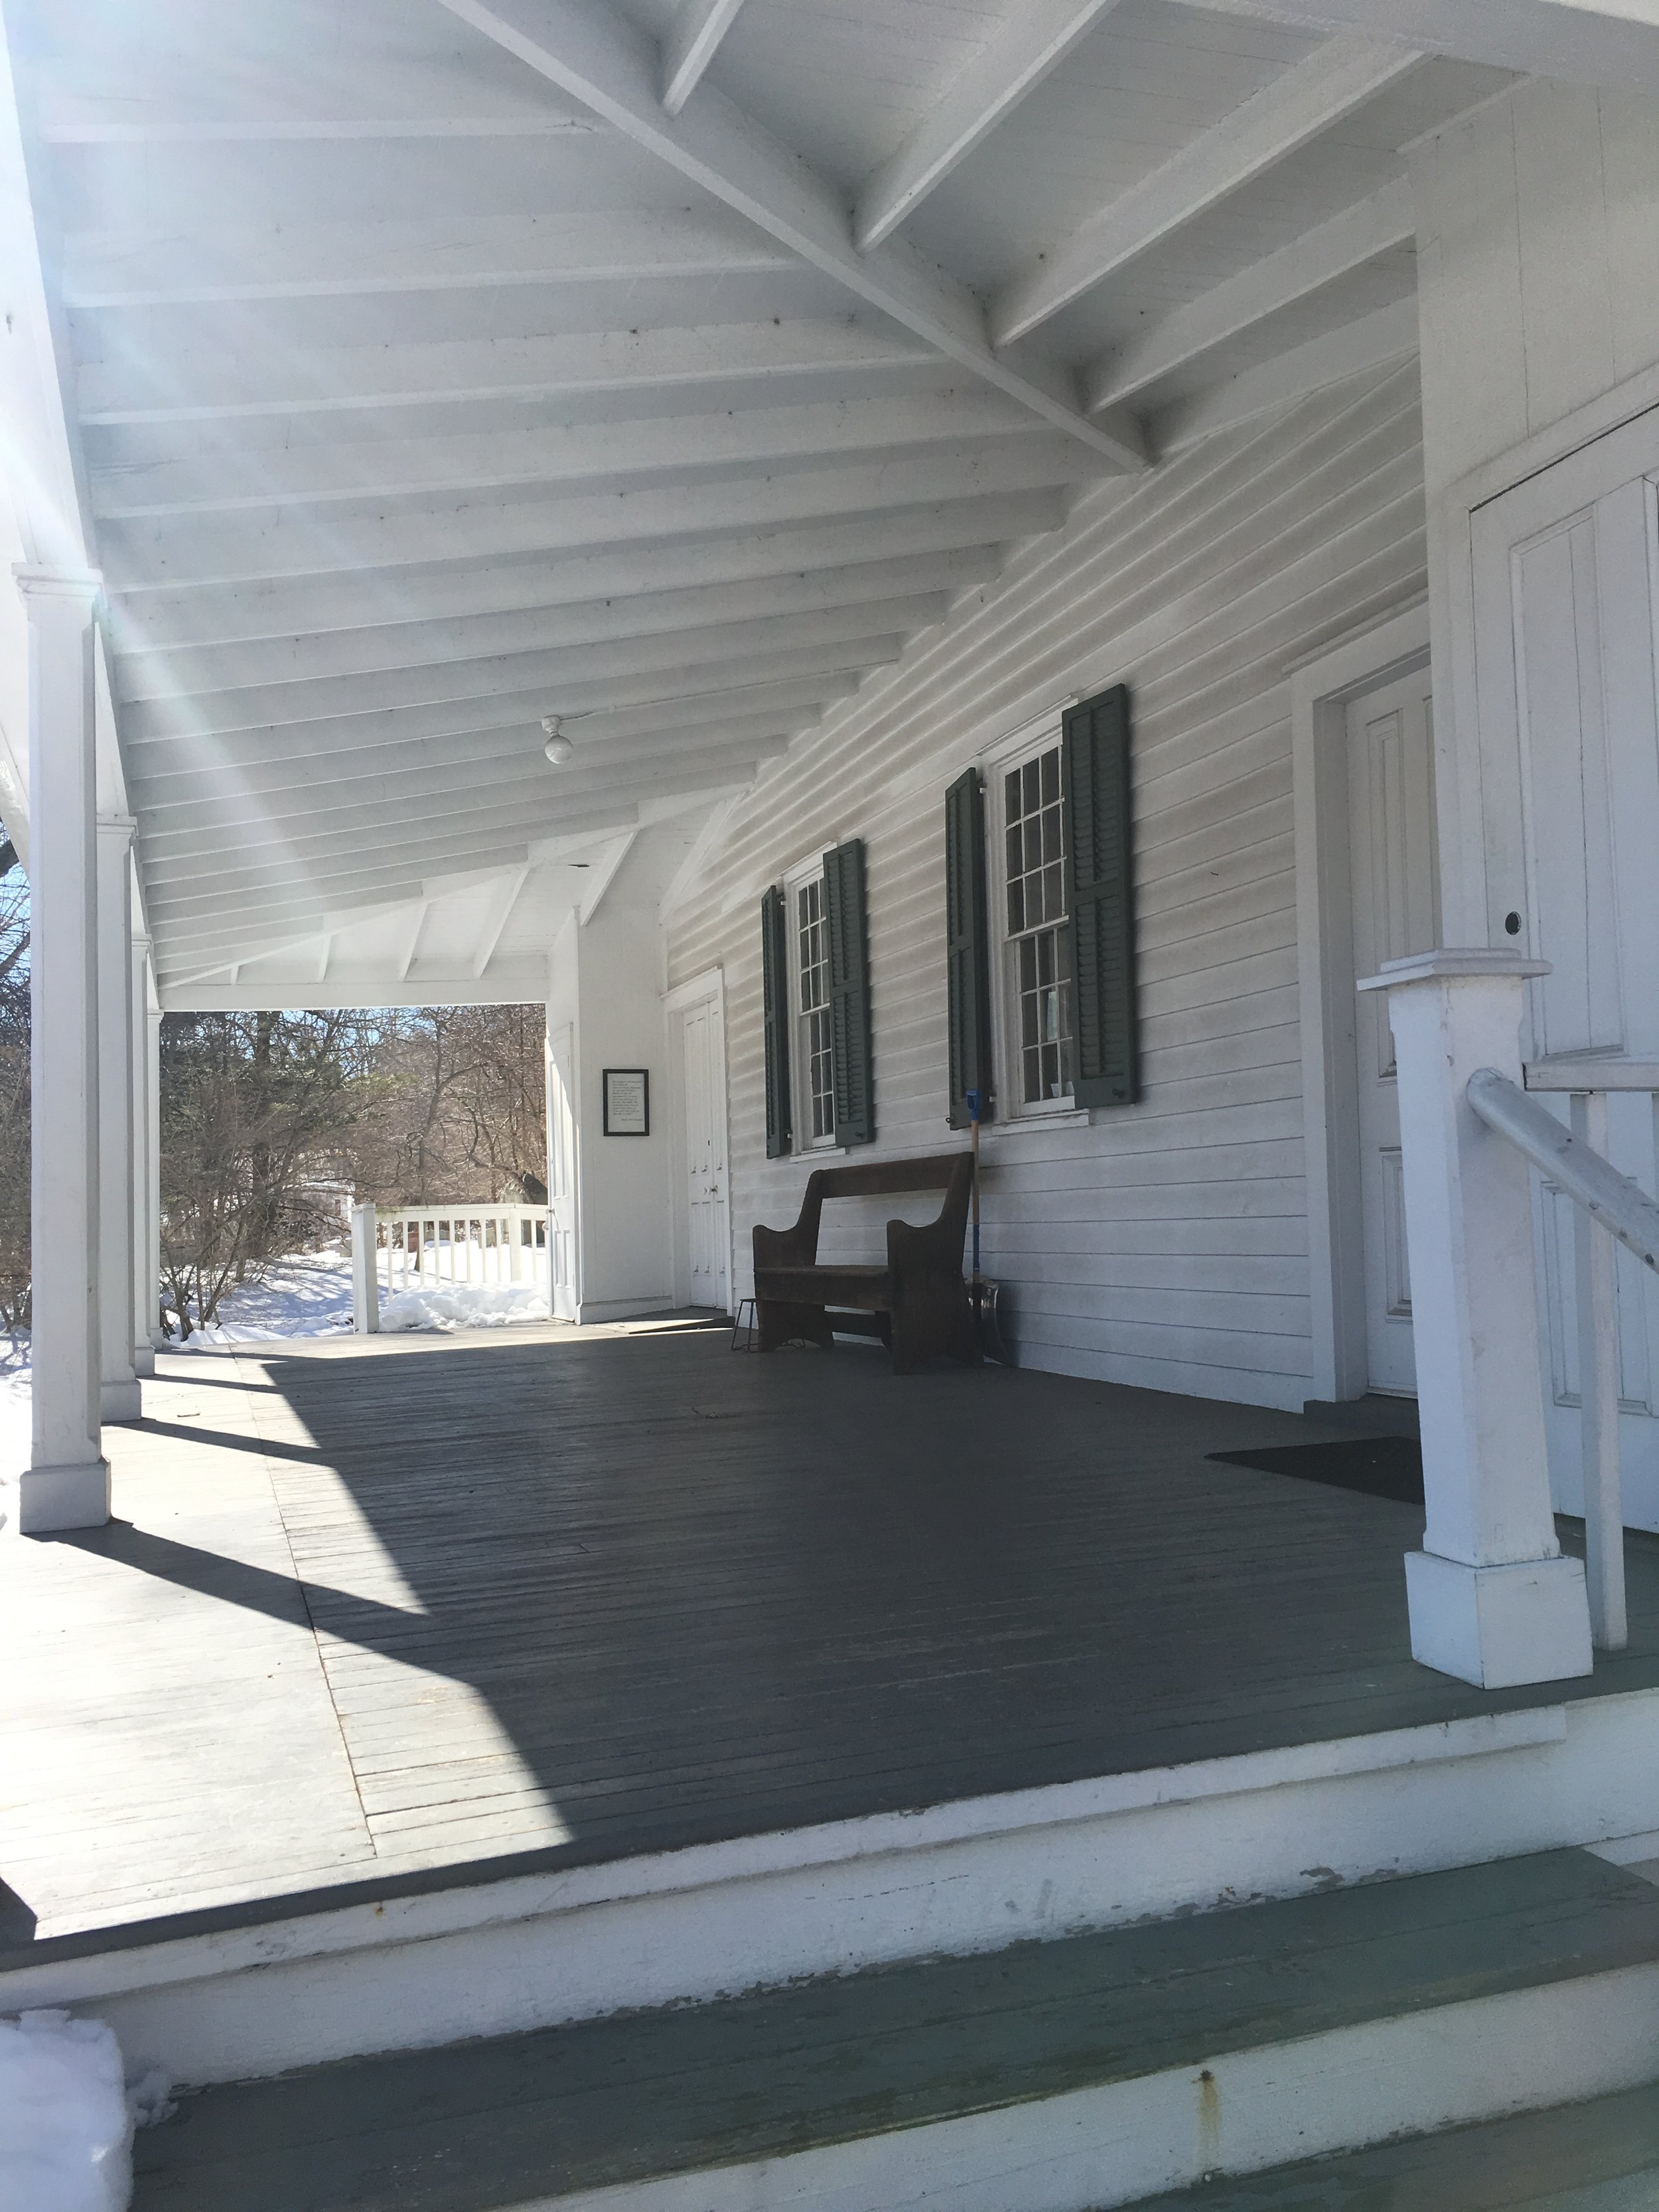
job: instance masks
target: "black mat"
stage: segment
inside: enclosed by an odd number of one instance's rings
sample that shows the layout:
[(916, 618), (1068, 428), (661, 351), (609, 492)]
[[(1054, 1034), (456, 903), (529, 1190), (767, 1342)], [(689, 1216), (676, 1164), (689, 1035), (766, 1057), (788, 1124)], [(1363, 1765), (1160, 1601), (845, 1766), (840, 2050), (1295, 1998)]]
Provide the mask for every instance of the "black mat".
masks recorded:
[(1425, 1498), (1419, 1443), (1412, 1437), (1380, 1437), (1207, 1455), (1212, 1461), (1292, 1477), (1402, 1503), (1422, 1504)]

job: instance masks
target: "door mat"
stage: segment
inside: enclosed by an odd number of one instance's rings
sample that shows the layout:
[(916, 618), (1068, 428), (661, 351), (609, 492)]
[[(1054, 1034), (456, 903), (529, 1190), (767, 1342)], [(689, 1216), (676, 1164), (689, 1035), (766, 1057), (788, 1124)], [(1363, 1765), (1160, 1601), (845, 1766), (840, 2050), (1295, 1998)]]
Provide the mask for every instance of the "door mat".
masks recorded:
[(1396, 1502), (1421, 1504), (1425, 1498), (1420, 1449), (1417, 1439), (1407, 1437), (1381, 1437), (1208, 1455), (1210, 1460), (1341, 1488)]

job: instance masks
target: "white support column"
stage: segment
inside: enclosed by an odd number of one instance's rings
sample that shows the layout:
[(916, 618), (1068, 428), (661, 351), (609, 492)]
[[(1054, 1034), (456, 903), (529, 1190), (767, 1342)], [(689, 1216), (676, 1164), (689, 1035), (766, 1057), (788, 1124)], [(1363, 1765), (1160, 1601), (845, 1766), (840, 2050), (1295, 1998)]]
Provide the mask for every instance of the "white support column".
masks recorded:
[(141, 1393), (134, 1361), (135, 1138), (133, 1119), (131, 855), (135, 823), (130, 816), (102, 817), (97, 822), (100, 1315), (101, 1415), (105, 1423), (131, 1422), (142, 1417)]
[(358, 1334), (379, 1331), (379, 1277), (377, 1210), (373, 1202), (355, 1205), (351, 1218), (351, 1268), (354, 1328)]
[(26, 1534), (104, 1524), (109, 1515), (109, 1469), (101, 1452), (100, 1398), (98, 992), (93, 641), (98, 577), (23, 568), (15, 573), (27, 616), (29, 723), (33, 1168), (32, 1186), (33, 1444), (31, 1465), (21, 1479), (19, 1521)]
[(1389, 963), (1360, 988), (1386, 988), (1396, 1048), (1405, 1201), (1426, 1504), (1424, 1549), (1406, 1556), (1413, 1655), (1426, 1665), (1488, 1689), (1582, 1676), (1593, 1667), (1584, 1568), (1560, 1553), (1555, 1535), (1547, 1472), (1535, 1285), (1530, 1170), (1518, 1151), (1476, 1117), (1466, 1097), (1470, 1075), (1486, 1066), (1522, 1081), (1519, 1036), (1524, 981), (1547, 966), (1504, 951), (1437, 951)]
[(153, 1349), (164, 1349), (169, 1340), (161, 1325), (160, 1289), (161, 1276), (161, 1094), (160, 1052), (162, 1014), (154, 1003), (154, 965), (148, 975), (143, 1079), (146, 1094), (147, 1187), (145, 1278), (148, 1304), (140, 1316), (140, 1330), (146, 1329)]
[(157, 1195), (152, 1177), (151, 1095), (149, 1078), (150, 939), (136, 930), (131, 942), (130, 1018), (132, 1158), (131, 1316), (134, 1373), (142, 1380), (155, 1376), (155, 1347), (151, 1334), (156, 1324), (159, 1301), (156, 1290), (159, 1271), (151, 1267), (151, 1250), (156, 1231), (151, 1218)]

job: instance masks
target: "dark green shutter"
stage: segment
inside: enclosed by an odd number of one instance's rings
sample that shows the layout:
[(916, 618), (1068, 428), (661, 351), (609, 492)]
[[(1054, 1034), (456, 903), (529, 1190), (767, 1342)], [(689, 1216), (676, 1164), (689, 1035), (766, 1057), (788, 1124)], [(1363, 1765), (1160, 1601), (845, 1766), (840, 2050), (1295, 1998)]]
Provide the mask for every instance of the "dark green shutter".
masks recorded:
[(864, 842), (854, 838), (832, 849), (825, 858), (825, 908), (829, 952), (836, 1143), (845, 1146), (872, 1141), (875, 1134)]
[(950, 786), (945, 795), (946, 933), (950, 1126), (958, 1128), (969, 1126), (968, 1091), (980, 1092), (981, 1120), (992, 1117), (992, 1084), (988, 915), (985, 860), (984, 796), (978, 772), (971, 768)]
[(1076, 1103), (1085, 1107), (1132, 1103), (1139, 1097), (1128, 702), (1127, 688), (1120, 686), (1066, 710), (1062, 720), (1066, 885), (1073, 942)]
[(762, 906), (763, 984), (767, 1156), (771, 1158), (787, 1153), (792, 1145), (788, 978), (788, 932), (784, 892), (774, 886), (764, 893)]

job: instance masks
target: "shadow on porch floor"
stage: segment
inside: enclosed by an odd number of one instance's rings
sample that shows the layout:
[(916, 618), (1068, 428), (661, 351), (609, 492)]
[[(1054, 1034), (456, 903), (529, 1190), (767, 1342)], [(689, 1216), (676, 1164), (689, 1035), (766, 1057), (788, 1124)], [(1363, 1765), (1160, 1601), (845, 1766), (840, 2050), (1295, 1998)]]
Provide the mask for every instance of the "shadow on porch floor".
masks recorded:
[[(1401, 1556), (1420, 1535), (1421, 1510), (1206, 1458), (1340, 1433), (1293, 1416), (1028, 1372), (940, 1367), (900, 1382), (868, 1351), (734, 1357), (714, 1330), (544, 1328), (487, 1338), (315, 1344), (161, 1363), (143, 1425), (116, 1434), (117, 1522), (98, 1534), (0, 1547), (0, 1662), (12, 1686), (0, 1731), (0, 1874), (14, 1893), (12, 1936), (39, 1939), (204, 1908), (477, 1864), (556, 1866), (1540, 1702), (1536, 1690), (1489, 1698), (1414, 1666), (1407, 1654)], [(1659, 1542), (1632, 1541), (1632, 1647), (1572, 1697), (1659, 1683)]]

